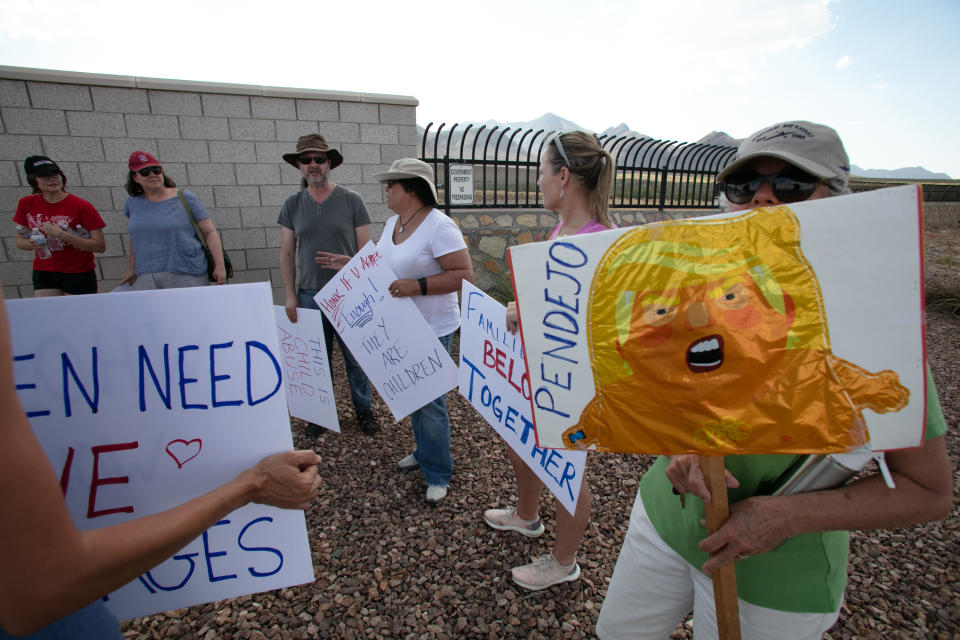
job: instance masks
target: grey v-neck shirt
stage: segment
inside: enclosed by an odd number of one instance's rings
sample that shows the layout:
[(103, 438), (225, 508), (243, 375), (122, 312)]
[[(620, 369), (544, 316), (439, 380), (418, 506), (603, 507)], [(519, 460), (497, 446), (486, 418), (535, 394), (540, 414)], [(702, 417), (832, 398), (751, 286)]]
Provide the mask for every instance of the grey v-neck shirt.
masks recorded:
[(297, 244), (298, 287), (302, 289), (319, 290), (336, 274), (337, 270), (321, 268), (315, 261), (316, 251), (324, 251), (352, 256), (358, 251), (355, 228), (370, 224), (370, 218), (360, 195), (338, 184), (331, 193), (322, 203), (318, 204), (305, 188), (287, 198), (282, 206), (277, 223), (295, 232)]

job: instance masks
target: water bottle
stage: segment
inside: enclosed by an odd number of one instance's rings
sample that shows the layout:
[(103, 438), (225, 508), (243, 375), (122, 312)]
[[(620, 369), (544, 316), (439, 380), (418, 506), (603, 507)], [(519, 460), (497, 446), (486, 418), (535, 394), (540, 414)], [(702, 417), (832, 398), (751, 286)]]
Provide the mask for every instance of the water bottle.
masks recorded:
[(820, 455), (811, 455), (773, 495), (788, 495), (838, 487), (844, 484), (870, 462), (874, 455), (869, 445), (865, 445), (849, 453)]
[(78, 237), (83, 238), (90, 238), (90, 232), (83, 227), (83, 226), (78, 224), (75, 232)]
[(51, 256), (51, 251), (47, 243), (46, 236), (38, 229), (34, 229), (30, 239), (39, 246), (36, 252), (39, 259), (49, 259)]
[(16, 233), (21, 237), (25, 239), (29, 239), (31, 235), (30, 229), (25, 226), (16, 223)]

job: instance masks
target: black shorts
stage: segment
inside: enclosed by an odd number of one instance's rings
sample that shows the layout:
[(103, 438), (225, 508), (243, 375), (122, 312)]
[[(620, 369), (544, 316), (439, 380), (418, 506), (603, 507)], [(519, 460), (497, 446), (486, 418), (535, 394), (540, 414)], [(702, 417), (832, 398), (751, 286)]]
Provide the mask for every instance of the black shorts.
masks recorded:
[(97, 293), (97, 282), (95, 270), (79, 273), (68, 273), (33, 270), (33, 284), (34, 290), (49, 289), (58, 289), (69, 295), (91, 294)]

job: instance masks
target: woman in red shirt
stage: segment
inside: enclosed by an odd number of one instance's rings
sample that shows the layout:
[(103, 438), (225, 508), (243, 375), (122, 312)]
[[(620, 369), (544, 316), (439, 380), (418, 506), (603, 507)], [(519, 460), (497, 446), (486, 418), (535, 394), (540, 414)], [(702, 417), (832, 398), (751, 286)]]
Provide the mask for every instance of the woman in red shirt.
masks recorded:
[(29, 156), (24, 163), (26, 177), (33, 190), (33, 194), (20, 199), (13, 219), (17, 226), (16, 244), (18, 248), (36, 253), (33, 264), (34, 297), (97, 293), (97, 282), (93, 253), (105, 252), (104, 221), (90, 203), (65, 191), (66, 177), (58, 165), (46, 156)]

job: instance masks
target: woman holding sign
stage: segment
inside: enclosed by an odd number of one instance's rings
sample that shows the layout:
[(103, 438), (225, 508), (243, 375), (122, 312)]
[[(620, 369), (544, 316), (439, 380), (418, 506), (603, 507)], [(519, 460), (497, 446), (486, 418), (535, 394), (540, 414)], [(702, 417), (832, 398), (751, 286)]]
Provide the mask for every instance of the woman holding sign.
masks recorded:
[[(613, 160), (593, 135), (582, 132), (569, 132), (552, 137), (541, 157), (538, 185), (543, 193), (544, 207), (556, 212), (560, 220), (549, 239), (616, 228), (608, 213), (608, 204), (615, 168)], [(513, 581), (526, 589), (539, 590), (564, 582), (576, 580), (581, 573), (575, 557), (590, 517), (592, 496), (588, 483), (584, 480), (581, 485), (575, 513), (571, 515), (563, 508), (557, 510), (556, 543), (551, 553), (545, 554), (530, 564), (514, 568), (512, 572)], [(520, 456), (508, 447), (507, 452), (515, 472), (518, 497), (516, 507), (507, 509), (489, 509), (482, 516), (487, 525), (497, 530), (514, 531), (529, 537), (537, 537), (543, 534), (544, 526), (539, 516), (539, 502), (544, 484)], [(507, 326), (514, 333), (518, 327), (516, 304), (512, 302), (507, 306)]]
[[(404, 158), (395, 161), (387, 172), (375, 175), (376, 180), (385, 183), (388, 207), (397, 214), (388, 219), (377, 247), (399, 279), (390, 284), (389, 291), (395, 297), (411, 297), (448, 353), (454, 333), (460, 326), (460, 313), (457, 296), (464, 280), (473, 280), (472, 264), (463, 236), (455, 222), (435, 207), (438, 201), (433, 170), (428, 164), (413, 158)], [(441, 395), (412, 414), (411, 419), (417, 447), (414, 452), (400, 460), (398, 466), (403, 471), (421, 468), (427, 481), (426, 502), (437, 503), (446, 497), (453, 470), (449, 424), (445, 396)]]
[[(849, 530), (903, 527), (943, 517), (950, 511), (952, 482), (944, 434), (947, 427), (928, 371), (924, 444), (920, 447), (886, 452), (884, 458), (892, 487), (878, 473), (868, 473), (850, 483), (792, 495), (782, 487), (809, 456), (792, 454), (732, 455), (725, 458), (729, 518), (710, 534), (703, 524), (707, 504), (720, 492), (709, 488), (697, 454), (661, 456), (641, 479), (622, 548), (595, 628), (598, 638), (660, 639), (668, 636), (692, 608), (697, 638), (718, 638), (718, 618), (711, 575), (733, 561), (740, 630), (744, 639), (813, 640), (820, 638), (839, 618), (847, 576)], [(745, 138), (732, 162), (717, 175), (718, 185), (729, 203), (729, 212), (804, 202), (849, 193), (849, 158), (836, 131), (821, 124), (797, 121), (774, 124)], [(722, 323), (692, 304), (682, 310), (679, 304), (670, 311), (679, 322), (714, 327)], [(797, 429), (797, 425), (785, 420), (784, 429)]]

